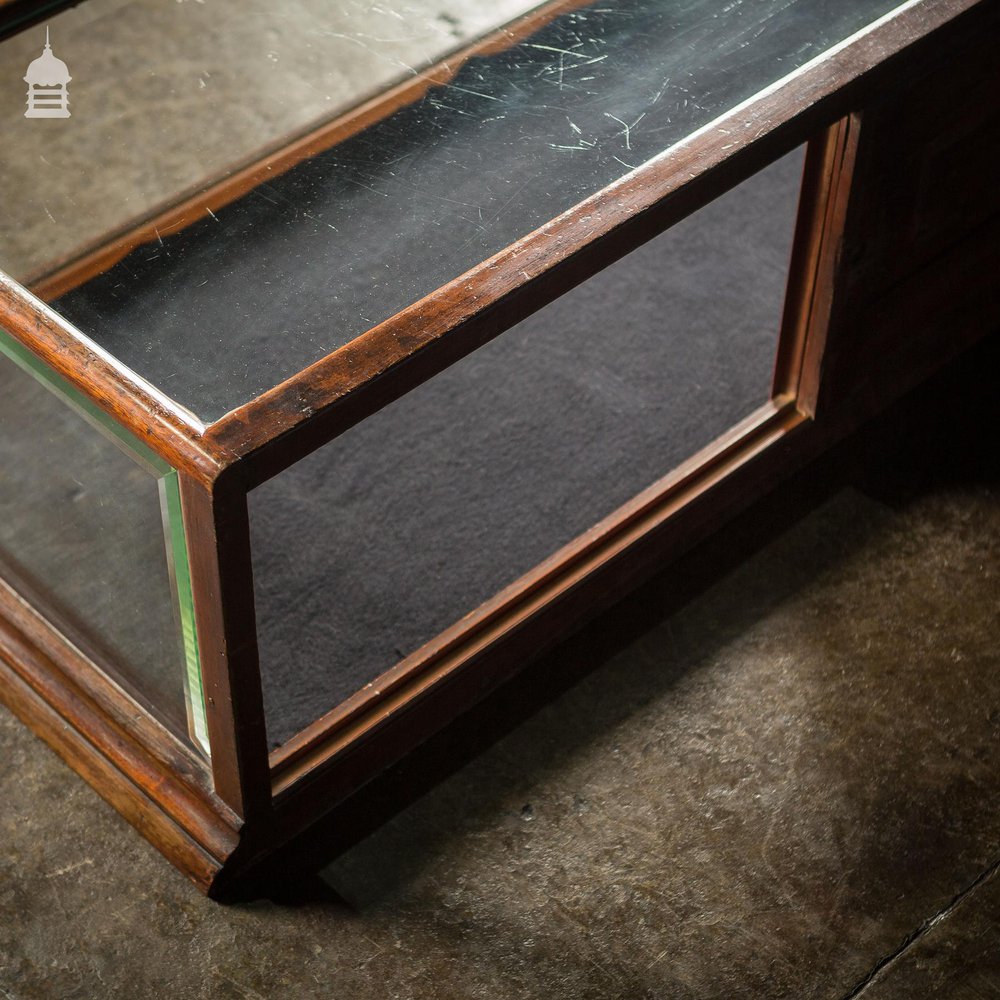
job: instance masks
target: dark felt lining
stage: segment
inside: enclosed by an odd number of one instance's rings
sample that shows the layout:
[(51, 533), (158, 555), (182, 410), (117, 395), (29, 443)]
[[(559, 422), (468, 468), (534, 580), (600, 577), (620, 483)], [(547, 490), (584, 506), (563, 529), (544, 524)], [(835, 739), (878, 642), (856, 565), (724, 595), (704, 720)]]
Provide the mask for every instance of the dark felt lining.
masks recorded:
[(455, 79), (229, 204), (145, 246), (57, 302), (60, 312), (127, 365), (208, 423), (275, 385), (570, 209), (896, 6), (898, 0), (755, 0), (750, 4), (715, 0), (611, 0), (564, 13), (522, 43), (463, 63)]
[(802, 159), (798, 150), (254, 492), (251, 497), (255, 584), (269, 740), (276, 746), (486, 599), (766, 401), (773, 364)]

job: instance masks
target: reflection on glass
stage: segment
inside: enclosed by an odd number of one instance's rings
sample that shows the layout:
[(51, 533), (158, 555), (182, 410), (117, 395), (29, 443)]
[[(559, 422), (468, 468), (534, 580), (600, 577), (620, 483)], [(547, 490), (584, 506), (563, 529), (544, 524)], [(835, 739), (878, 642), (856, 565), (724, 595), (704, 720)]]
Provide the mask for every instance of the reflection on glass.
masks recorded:
[[(408, 0), (400, 5), (299, 0), (276, 6), (266, 0), (214, 0), (210, 3), (163, 4), (160, 0), (89, 0), (0, 43), (0, 62), (16, 82), (5, 106), (4, 132), (13, 139), (0, 153), (0, 175), (4, 191), (18, 190), (19, 199), (3, 206), (0, 266), (19, 280), (29, 281), (51, 265), (103, 240), (158, 208), (229, 173), (289, 139), (377, 95), (535, 4), (536, 0)], [(72, 119), (55, 128), (25, 127), (22, 77), (45, 43), (47, 30), (56, 56), (66, 62), (72, 75)]]
[[(897, 6), (896, 0), (683, 0), (620, 0), (553, 4), (517, 21), (530, 2), (329, 5), (301, 0), (276, 6), (227, 0), (201, 5), (92, 0), (51, 20), (53, 42), (74, 72), (73, 117), (42, 133), (21, 128), (0, 153), (0, 187), (5, 191), (0, 266), (32, 283), (88, 335), (207, 422), (290, 376), (620, 178)], [(0, 44), (3, 64), (36, 56), (39, 40), (27, 32)], [(322, 133), (293, 155), (261, 160), (315, 125)], [(118, 235), (115, 254), (87, 256), (87, 251)], [(469, 47), (467, 43), (513, 17), (505, 31)], [(427, 65), (463, 43), (467, 48), (429, 70)], [(139, 232), (128, 224), (164, 211)], [(373, 101), (360, 118), (349, 111), (365, 100)], [(235, 168), (256, 161), (259, 168), (240, 175)]]
[(207, 754), (208, 746), (186, 548), (183, 534), (176, 473), (126, 432), (90, 406), (66, 384), (0, 330), (0, 575), (96, 664), (102, 667), (174, 730), (187, 735)]
[(803, 159), (798, 150), (251, 493), (250, 507), (259, 639), (269, 740), (275, 746), (316, 719), (768, 401)]

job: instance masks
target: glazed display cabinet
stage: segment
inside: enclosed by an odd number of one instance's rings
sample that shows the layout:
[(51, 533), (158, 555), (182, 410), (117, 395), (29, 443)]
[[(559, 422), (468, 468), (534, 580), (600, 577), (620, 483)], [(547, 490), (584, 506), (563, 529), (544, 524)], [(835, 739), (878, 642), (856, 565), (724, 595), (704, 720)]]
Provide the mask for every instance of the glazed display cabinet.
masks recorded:
[[(221, 895), (544, 650), (684, 552), (1000, 322), (998, 3), (987, 0), (624, 0), (447, 4), (434, 0), (364, 10), (303, 0), (283, 5), (91, 0), (76, 5), (0, 3), (0, 86), (0, 698), (203, 890)], [(65, 114), (39, 118), (43, 89)]]

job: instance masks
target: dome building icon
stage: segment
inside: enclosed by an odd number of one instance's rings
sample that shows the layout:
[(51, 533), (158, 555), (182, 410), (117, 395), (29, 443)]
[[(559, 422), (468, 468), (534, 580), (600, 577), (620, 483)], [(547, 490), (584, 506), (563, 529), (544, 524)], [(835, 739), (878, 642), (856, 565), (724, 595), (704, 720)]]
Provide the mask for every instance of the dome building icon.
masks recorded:
[(67, 65), (53, 54), (49, 41), (49, 33), (46, 27), (46, 42), (42, 54), (28, 65), (24, 79), (28, 84), (26, 118), (67, 118), (71, 116), (68, 107), (68, 84), (71, 79)]

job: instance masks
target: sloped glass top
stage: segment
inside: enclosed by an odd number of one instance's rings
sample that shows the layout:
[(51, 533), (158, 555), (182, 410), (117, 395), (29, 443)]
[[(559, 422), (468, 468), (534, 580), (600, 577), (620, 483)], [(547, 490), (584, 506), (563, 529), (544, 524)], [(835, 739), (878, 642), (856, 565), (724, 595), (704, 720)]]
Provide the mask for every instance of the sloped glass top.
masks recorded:
[[(0, 43), (3, 143), (0, 147), (0, 267), (34, 289), (91, 338), (207, 423), (250, 400), (496, 253), (900, 5), (896, 0), (599, 0), (537, 7), (520, 0), (328, 5), (319, 0), (182, 2), (90, 0)], [(32, 99), (26, 67), (42, 54), (47, 26), (53, 53), (72, 78), (47, 99), (66, 103), (69, 117), (24, 117)]]

